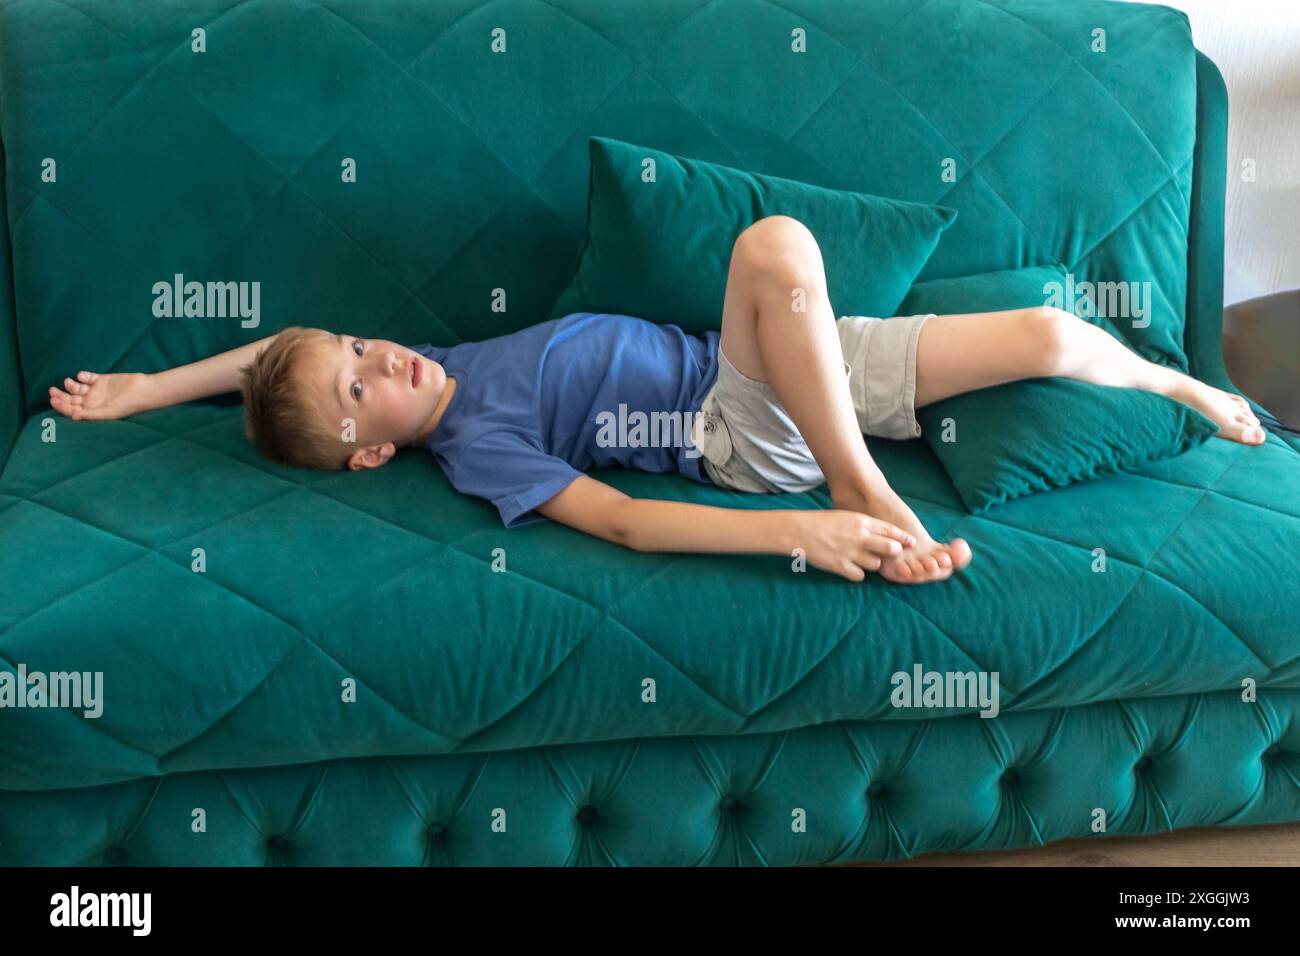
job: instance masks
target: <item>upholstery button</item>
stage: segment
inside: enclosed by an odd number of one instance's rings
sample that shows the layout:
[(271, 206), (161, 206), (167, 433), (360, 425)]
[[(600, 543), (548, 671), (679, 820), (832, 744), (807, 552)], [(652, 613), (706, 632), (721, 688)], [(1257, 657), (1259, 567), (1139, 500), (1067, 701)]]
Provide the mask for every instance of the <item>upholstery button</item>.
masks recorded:
[(730, 810), (737, 806), (739, 800), (733, 795), (729, 794), (724, 796), (721, 801), (721, 807), (725, 810)]
[(580, 821), (585, 825), (590, 825), (594, 823), (598, 820), (598, 814), (597, 809), (590, 805), (586, 805), (579, 809), (577, 816)]
[(876, 798), (880, 797), (885, 791), (885, 786), (882, 781), (876, 780), (871, 783), (867, 790), (868, 797)]
[(123, 847), (114, 846), (106, 849), (104, 853), (104, 859), (107, 864), (112, 865), (122, 865), (126, 859), (126, 853)]
[(288, 847), (288, 842), (282, 835), (273, 835), (267, 839), (267, 848), (272, 852), (284, 852)]
[(1145, 755), (1140, 759), (1138, 760), (1134, 768), (1136, 774), (1145, 774), (1150, 770), (1153, 764), (1152, 757)]
[(1020, 777), (1018, 771), (1014, 768), (1007, 768), (1001, 779), (1002, 784), (1009, 787), (1018, 785), (1020, 781)]
[(1274, 758), (1280, 754), (1280, 747), (1278, 744), (1274, 744), (1265, 751), (1263, 755), (1264, 758)]

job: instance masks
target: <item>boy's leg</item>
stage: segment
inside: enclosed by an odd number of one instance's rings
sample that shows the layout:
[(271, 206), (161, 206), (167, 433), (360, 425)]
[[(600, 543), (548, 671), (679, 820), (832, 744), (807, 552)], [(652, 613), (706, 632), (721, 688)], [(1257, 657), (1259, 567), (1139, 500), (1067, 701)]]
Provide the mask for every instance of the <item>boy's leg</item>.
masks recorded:
[(1103, 329), (1061, 309), (1044, 306), (998, 312), (932, 316), (923, 326), (917, 343), (915, 407), (919, 407), (968, 391), (1031, 377), (1063, 376), (1099, 385), (1137, 388), (1162, 394), (1191, 406), (1217, 422), (1221, 429), (1217, 436), (1251, 445), (1265, 441), (1264, 431), (1246, 401), (1239, 396), (1216, 389), (1181, 372), (1143, 359)]
[(882, 563), (880, 574), (897, 583), (919, 583), (946, 577), (970, 561), (970, 548), (962, 538), (945, 544), (933, 540), (911, 510), (891, 488), (865, 446), (852, 403), (839, 336), (826, 289), (823, 261), (813, 235), (802, 223), (786, 216), (770, 216), (745, 229), (733, 248), (727, 284), (720, 346), (740, 374), (770, 384), (803, 438), (826, 479), (835, 507), (864, 512), (888, 521), (916, 535), (919, 544)]

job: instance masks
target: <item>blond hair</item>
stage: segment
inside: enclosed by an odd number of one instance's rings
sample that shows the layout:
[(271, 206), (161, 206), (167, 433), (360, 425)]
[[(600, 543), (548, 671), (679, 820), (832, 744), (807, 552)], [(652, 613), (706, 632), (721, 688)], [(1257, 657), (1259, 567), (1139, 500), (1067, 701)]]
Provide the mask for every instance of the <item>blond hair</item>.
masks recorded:
[(326, 426), (317, 394), (304, 373), (313, 356), (313, 347), (332, 334), (320, 329), (293, 326), (280, 331), (250, 364), (240, 369), (240, 384), (245, 412), (245, 434), (257, 450), (270, 461), (282, 466), (328, 470), (342, 470), (348, 457), (341, 433)]

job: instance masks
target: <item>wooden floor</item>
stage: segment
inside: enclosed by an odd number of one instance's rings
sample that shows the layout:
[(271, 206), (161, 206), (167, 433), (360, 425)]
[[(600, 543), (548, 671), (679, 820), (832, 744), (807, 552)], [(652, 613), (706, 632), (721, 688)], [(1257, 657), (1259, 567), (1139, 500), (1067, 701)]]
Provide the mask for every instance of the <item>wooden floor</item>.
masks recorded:
[(1300, 866), (1300, 822), (1273, 826), (1188, 829), (1147, 837), (1066, 840), (1030, 849), (992, 852), (928, 854), (904, 862), (847, 864), (855, 866), (1168, 866)]

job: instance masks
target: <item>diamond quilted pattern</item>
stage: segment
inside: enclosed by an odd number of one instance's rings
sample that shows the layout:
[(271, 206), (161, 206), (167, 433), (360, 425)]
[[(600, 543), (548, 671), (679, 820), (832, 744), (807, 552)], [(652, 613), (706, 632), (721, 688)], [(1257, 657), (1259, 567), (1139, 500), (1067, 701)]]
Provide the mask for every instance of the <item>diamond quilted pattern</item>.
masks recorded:
[[(955, 158), (963, 158), (972, 166), (1009, 132), (1011, 123), (1020, 124), (1029, 110), (1019, 107), (1007, 117), (987, 108), (992, 103), (1013, 101), (1026, 88), (1036, 90), (1050, 103), (1056, 81), (1073, 68), (1063, 57), (1036, 57), (993, 59), (974, 55), (979, 46), (1004, 33), (1018, 34), (1019, 42), (1032, 43), (1038, 39), (1028, 34), (1034, 28), (1009, 18), (1002, 10), (976, 3), (956, 5), (926, 4), (916, 9), (905, 21), (871, 44), (863, 64), (928, 123), (922, 124), (942, 133), (943, 138), (955, 148)], [(908, 42), (897, 42), (897, 31), (904, 31)], [(926, 50), (924, 58), (914, 55), (917, 48)]]
[[(685, 21), (669, 42), (663, 44), (650, 64), (650, 72), (685, 107), (727, 143), (726, 129), (753, 126), (754, 107), (753, 90), (762, 89), (770, 97), (771, 121), (764, 124), (765, 132), (786, 142), (815, 114), (855, 69), (856, 57), (832, 36), (802, 20), (797, 21), (806, 31), (805, 44), (818, 51), (817, 57), (801, 57), (791, 53), (791, 13), (768, 3), (749, 4), (740, 0), (715, 0)], [(756, 47), (729, 39), (741, 16), (762, 45)], [(693, 49), (711, 48), (714, 59), (708, 72), (693, 67)], [(727, 83), (715, 82), (718, 75), (728, 77)], [(738, 159), (749, 162), (742, 153), (736, 152)]]
[[(801, 728), (869, 721), (900, 775), (931, 724), (889, 705), (890, 675), (917, 662), (932, 670), (998, 670), (1004, 714), (1044, 726), (1093, 702), (1120, 714), (1205, 692), (1232, 693), (1247, 676), (1276, 694), (1300, 687), (1300, 595), (1288, 557), (1300, 542), (1296, 450), (1277, 440), (1253, 450), (1218, 440), (1169, 462), (1008, 503), (987, 516), (969, 516), (924, 443), (870, 442), (886, 473), (936, 535), (969, 538), (977, 563), (945, 586), (908, 589), (791, 572), (784, 557), (635, 554), (551, 524), (506, 533), (487, 504), (457, 495), (423, 456), (405, 452), (379, 473), (326, 475), (281, 469), (261, 460), (241, 437), (238, 407), (206, 402), (112, 423), (58, 422), (58, 441), (41, 442), (44, 389), (76, 367), (159, 369), (299, 323), (440, 344), (504, 333), (536, 321), (567, 279), (585, 224), (587, 137), (597, 133), (828, 186), (952, 204), (962, 212), (923, 278), (1060, 260), (1083, 278), (1152, 279), (1157, 310), (1149, 330), (1115, 329), (1152, 357), (1182, 364), (1196, 109), (1194, 59), (1185, 17), (1159, 6), (1061, 8), (1032, 2), (675, 0), (653, 5), (505, 0), (453, 3), (221, 0), (145, 17), (132, 3), (18, 0), (0, 6), (0, 106), (19, 351), (30, 416), (0, 479), (0, 662), (101, 670), (117, 696), (101, 721), (28, 710), (0, 736), (0, 773), (10, 794), (260, 766), (308, 804), (330, 781), (281, 767), (381, 754), (437, 755), (473, 770), (487, 753), (555, 745), (733, 734), (732, 766), (781, 775), (777, 740)], [(179, 271), (194, 279), (261, 280), (263, 326), (248, 331), (225, 319), (153, 319), (151, 283)], [(774, 502), (616, 469), (599, 477), (631, 494), (748, 508), (827, 506), (824, 489)], [(242, 776), (226, 780), (229, 818), (262, 835), (309, 833), (313, 824)], [(588, 800), (570, 758), (533, 753), (561, 808)], [(153, 831), (138, 788), (99, 824), (102, 840)], [(392, 807), (429, 804), (416, 769), (377, 762)], [(999, 760), (1047, 756), (980, 720), (965, 734)], [(983, 833), (992, 841), (1045, 832), (1029, 795)], [(724, 790), (728, 772), (712, 746), (688, 741), (702, 787)], [(917, 790), (889, 819), (900, 832), (938, 796)], [(1162, 741), (1135, 729), (1133, 741), (1172, 746), (1194, 727), (1181, 713)], [(856, 766), (876, 765), (868, 746), (835, 729)], [(1085, 39), (1100, 15), (1111, 51), (1099, 59)], [(1160, 821), (1159, 801), (1146, 792), (1133, 813)], [(189, 52), (193, 25), (207, 27), (208, 53)], [(807, 30), (808, 54), (790, 52), (792, 27)], [(44, 156), (59, 159), (58, 181), (40, 181)], [(357, 183), (339, 177), (343, 157), (358, 159)], [(508, 54), (491, 53), (493, 28), (506, 30)], [(958, 160), (956, 183), (939, 178), (942, 158)], [(906, 854), (901, 837), (870, 852)], [(495, 288), (507, 289), (506, 311), (491, 309)]]
[[(25, 76), (37, 77), (54, 70), (66, 77), (68, 90), (78, 90), (80, 108), (55, 110), (42, 124), (4, 130), (6, 149), (23, 155), (27, 150), (46, 155), (42, 147), (52, 137), (62, 142), (80, 142), (149, 71), (150, 60), (121, 35), (73, 5), (42, 0), (19, 0), (4, 10), (7, 43), (25, 52)], [(6, 182), (10, 203), (11, 229), (31, 200), (39, 169), (33, 176), (16, 178), (7, 173)], [(0, 104), (21, 95), (22, 86), (6, 83), (7, 94), (0, 91)], [(84, 50), (85, 54), (71, 62), (64, 51), (75, 45)], [(113, 65), (111, 72), (103, 69), (105, 62)], [(40, 17), (34, 14), (39, 5)]]
[[(489, 337), (514, 331), (519, 321), (520, 302), (529, 303), (558, 295), (574, 264), (568, 249), (548, 240), (547, 234), (568, 227), (540, 200), (525, 196), (518, 201), (504, 203), (482, 227), (473, 233), (418, 292), (423, 298), (436, 301), (447, 325), (455, 330), (457, 341)], [(502, 260), (530, 262), (537, 269), (515, 274), (508, 285), (503, 286), (499, 264)], [(498, 288), (506, 291), (505, 310), (494, 309)], [(400, 335), (401, 328), (391, 321), (386, 324), (400, 340), (411, 341), (410, 335)], [(422, 337), (427, 342), (434, 336), (426, 335)], [(536, 228), (544, 222), (546, 229)]]
[[(503, 533), (489, 507), (443, 488), (430, 505), (430, 483), (417, 454), (400, 455), (392, 483), (330, 475), (299, 485), (293, 471), (243, 462), (218, 450), (238, 410), (199, 405), (170, 409), (147, 427), (129, 421), (72, 430), (59, 439), (68, 447), (124, 430), (136, 439), (126, 458), (80, 454), (83, 471), (42, 481), (23, 471), (25, 446), (6, 472), (3, 492), (20, 500), (0, 515), (13, 539), (61, 521), (105, 555), (58, 586), (59, 599), (25, 611), (0, 634), (0, 654), (57, 669), (58, 647), (30, 642), (44, 632), (77, 633), (70, 621), (124, 587), (136, 598), (168, 592), (180, 619), (157, 634), (176, 638), (244, 617), (250, 634), (294, 635), (291, 653), (254, 642), (240, 666), (185, 663), (186, 680), (244, 689), (222, 709), (208, 699), (166, 748), (130, 723), (113, 738), (133, 746), (107, 758), (118, 775), (152, 752), (158, 773), (204, 769), (230, 753), (268, 752), (262, 728), (301, 703), (302, 687), (315, 687), (313, 715), (284, 728), (296, 760), (366, 754), (366, 747), (487, 751), (529, 740), (732, 731), (756, 733), (836, 719), (907, 719), (888, 704), (888, 674), (916, 660), (951, 670), (999, 670), (1005, 711), (1129, 697), (1166, 696), (1247, 676), (1274, 687), (1300, 682), (1288, 569), (1261, 570), (1243, 604), (1218, 588), (1210, 555), (1196, 545), (1206, 537), (1259, 538), (1239, 519), (1250, 507), (1272, 514), (1270, 551), (1300, 541), (1300, 517), (1214, 491), (1220, 479), (1291, 460), (1294, 451), (1275, 441), (1259, 450), (1220, 441), (1151, 469), (1169, 476), (1121, 475), (1011, 502), (987, 518), (964, 514), (949, 489), (941, 506), (923, 498), (936, 465), (917, 443), (877, 442), (873, 454), (931, 527), (966, 536), (980, 552), (980, 566), (950, 588), (899, 590), (871, 581), (850, 590), (826, 575), (799, 580), (772, 571), (780, 559), (741, 556), (722, 577), (708, 556), (633, 554), (627, 564), (609, 565), (607, 545), (558, 526), (541, 526), (536, 536)], [(124, 479), (124, 464), (203, 440), (202, 468), (166, 491), (147, 523), (116, 529), (94, 503), (136, 493)], [(97, 612), (97, 634), (160, 619), (145, 605), (117, 601), (111, 618)], [(669, 478), (610, 470), (601, 477), (631, 493), (684, 489)], [(356, 680), (364, 703), (345, 722), (336, 705), (342, 680)], [(224, 484), (234, 491), (192, 532), (190, 511)], [(690, 580), (705, 582), (708, 598), (684, 618), (678, 605)], [(755, 507), (754, 497), (690, 487), (687, 500), (732, 499), (736, 506)], [(671, 706), (647, 711), (639, 690), (652, 675)], [(152, 646), (145, 666), (174, 667), (178, 657)], [(1056, 601), (1053, 580), (1078, 582), (1070, 605)], [(1088, 573), (1097, 546), (1107, 547), (1110, 572)], [(822, 490), (790, 498), (795, 506), (826, 506)], [(1053, 532), (1058, 513), (1076, 515), (1069, 539)], [(1025, 581), (1025, 567), (1033, 570), (1026, 592), (1003, 592), (997, 581)], [(195, 546), (207, 554), (207, 573), (189, 573)], [(54, 778), (83, 769), (41, 765)], [(448, 521), (432, 520), (438, 499), (446, 503)], [(504, 571), (491, 570), (497, 547), (507, 560)], [(169, 511), (175, 541), (160, 541)], [(1162, 634), (1161, 642), (1134, 642), (1138, 633)], [(581, 713), (563, 705), (577, 696), (588, 703)], [(121, 664), (111, 656), (102, 662), (107, 675)], [(38, 440), (34, 421), (22, 442)], [(293, 725), (312, 732), (298, 743)]]
[[(368, 110), (352, 115), (292, 178), (335, 225), (392, 271), (409, 288), (418, 289), (503, 205), (522, 202), (528, 193), (491, 150), (483, 146), (442, 104), (405, 77), (374, 91)], [(364, 163), (354, 188), (342, 194), (335, 188), (345, 156)], [(414, 245), (390, 224), (413, 215), (412, 226), (428, 240)], [(485, 178), (488, 188), (467, 193), (457, 186), (486, 170), (494, 171)], [(404, 166), (414, 160), (425, 172), (413, 189), (404, 182)]]
[[(670, 151), (694, 150), (702, 158), (733, 165), (740, 161), (734, 152), (718, 143), (714, 135), (695, 114), (675, 100), (661, 84), (640, 68), (630, 73), (619, 88), (587, 117), (588, 129), (636, 128), (644, 138), (664, 145)], [(556, 215), (565, 217), (579, 239), (585, 237), (587, 197), (589, 185), (589, 142), (584, 130), (576, 128), (565, 142), (539, 171), (532, 185)]]
[[(942, 244), (923, 277), (1054, 259), (1071, 262), (1084, 242), (1100, 243), (1104, 224), (1123, 224), (1131, 189), (1091, 196), (1077, 208), (1103, 226), (1059, 232), (1060, 221), (1033, 222), (1045, 205), (1024, 181), (992, 183), (983, 168), (960, 174), (980, 181), (960, 194), (933, 175), (937, 158), (975, 148), (979, 131), (990, 138), (1022, 125), (1028, 105), (1052, 92), (1043, 75), (1062, 69), (1099, 101), (1090, 123), (1099, 145), (1078, 149), (1093, 162), (1112, 126), (1164, 150), (1165, 167), (1186, 172), (1190, 127), (1184, 110), (1175, 142), (1164, 144), (1159, 118), (1129, 106), (1157, 63), (1146, 43), (1169, 57), (1186, 19), (1148, 10), (1109, 20), (1115, 55), (1103, 66), (1074, 51), (1083, 25), (1067, 17), (1045, 23), (1031, 5), (963, 4), (961, 15), (1032, 68), (1003, 72), (995, 89), (1011, 110), (956, 110), (943, 88), (977, 89), (958, 74), (929, 86), (899, 63), (928, 61), (902, 52), (936, 45), (926, 35), (952, 19), (951, 3), (891, 1), (866, 9), (827, 4), (803, 11), (761, 0), (672, 3), (648, 21), (646, 35), (629, 32), (630, 16), (542, 3), (467, 5), (413, 14), (409, 38), (357, 4), (301, 2), (264, 12), (257, 0), (242, 0), (214, 11), (206, 26), (214, 42), (208, 54), (192, 54), (186, 41), (123, 12), (79, 14), (59, 5), (86, 36), (106, 36), (153, 57), (91, 127), (110, 143), (129, 142), (131, 102), (151, 102), (162, 136), (183, 136), (203, 146), (202, 165), (166, 166), (186, 150), (155, 151), (128, 164), (108, 155), (82, 169), (155, 163), (149, 182), (230, 196), (227, 228), (245, 224), (223, 247), (210, 230), (180, 232), (206, 238), (209, 255), (196, 264), (174, 254), (169, 266), (248, 275), (263, 261), (261, 239), (285, 228), (304, 237), (315, 262), (280, 259), (278, 325), (311, 316), (321, 325), (419, 340), (475, 337), (513, 330), (544, 310), (566, 273), (581, 237), (582, 149), (591, 131), (637, 139), (655, 127), (638, 121), (664, 103), (704, 133), (693, 142), (660, 144), (707, 158), (818, 180), (835, 187), (876, 189), (927, 201), (948, 190), (974, 204), (959, 221), (970, 237)], [(466, 215), (437, 216), (437, 202), (409, 202), (378, 230), (344, 204), (332, 171), (339, 148), (372, 144), (373, 184), (414, 199), (434, 192), (427, 177), (415, 188), (393, 177), (420, 161), (408, 135), (361, 134), (359, 124), (408, 115), (401, 101), (408, 91), (435, 117), (439, 107), (461, 125), (441, 153), (479, 166)], [(815, 53), (797, 75), (794, 54), (775, 56), (767, 67), (786, 71), (761, 123), (753, 121), (740, 84), (703, 83), (694, 50), (698, 47), (732, 73), (753, 68), (733, 58), (747, 45), (721, 41), (742, 10), (755, 35), (788, 50), (791, 21), (809, 30)], [(325, 105), (304, 116), (290, 104), (296, 58), (263, 56), (255, 26), (266, 22), (340, 67), (321, 79)], [(30, 330), (60, 325), (20, 307), (26, 331), (21, 340), (33, 384), (104, 355), (81, 330), (53, 349)], [(176, 332), (146, 316), (129, 321), (113, 362), (148, 368), (176, 355)], [(408, 298), (364, 307), (337, 286), (320, 296), (319, 278), (352, 275), (369, 263), (382, 264)], [(519, 250), (535, 267), (511, 279), (514, 308), (507, 318), (489, 310), (485, 291), (502, 286), (500, 250)], [(495, 17), (514, 25), (516, 56), (494, 60), (474, 35)], [(156, 202), (133, 222), (145, 228), (137, 242), (177, 233), (164, 225), (185, 202)], [(21, 164), (9, 187), (21, 223), (26, 192), (57, 193)], [(238, 330), (210, 324), (186, 346), (199, 353), (239, 341)], [(285, 176), (312, 167), (316, 175), (298, 182), (304, 202), (287, 202), (277, 176), (258, 171), (263, 162)], [(260, 110), (241, 109), (237, 78), (257, 64)], [(556, 215), (500, 215), (530, 193), (547, 196)], [(1174, 330), (1146, 336), (1148, 349), (1176, 363), (1183, 359)], [(847, 150), (825, 148), (863, 122), (860, 102), (884, 108)], [(559, 70), (534, 38), (543, 34), (572, 58)], [(62, 189), (60, 210), (84, 224), (94, 219)], [(473, 272), (446, 260), (450, 248), (475, 249)], [(327, 222), (354, 247), (314, 244)], [(71, 162), (81, 154), (84, 134), (58, 135)], [(1179, 302), (1170, 284), (1163, 321), (1177, 330)], [(114, 233), (89, 229), (99, 244), (126, 248)], [(19, 301), (35, 298), (38, 287), (22, 277)], [(494, 171), (467, 136), (511, 172)], [(520, 109), (520, 89), (539, 97), (536, 108)], [(557, 178), (556, 156), (580, 160)], [(431, 274), (437, 286), (415, 295), (414, 285)], [(1172, 233), (1185, 234), (1186, 214), (1175, 217)], [(40, 402), (41, 385), (29, 384), (29, 401)], [(830, 157), (873, 157), (847, 166)], [(164, 272), (139, 259), (146, 276)], [(869, 74), (871, 89), (850, 90)], [(1012, 260), (989, 261), (990, 249)], [(92, 260), (88, 249), (72, 265)]]
[[(841, 123), (850, 123), (854, 141), (863, 144), (862, 150), (875, 150), (870, 144), (889, 142), (889, 153), (868, 164), (859, 150), (829, 155), (820, 160), (838, 175), (863, 176), (858, 170), (865, 169), (867, 178), (861, 188), (888, 195), (910, 192), (922, 168), (930, 181), (926, 197), (938, 197), (957, 184), (946, 184), (940, 180), (940, 161), (955, 154), (943, 134), (921, 115), (891, 83), (878, 75), (869, 63), (864, 62), (848, 75), (830, 99), (793, 134), (792, 140), (803, 144), (805, 151), (812, 152), (810, 144), (824, 140)], [(848, 110), (848, 103), (873, 103), (872, 110)], [(956, 219), (959, 224), (965, 217), (964, 208)], [(958, 176), (964, 178), (965, 171), (958, 169)]]
[[(378, 91), (393, 84), (386, 56), (371, 44), (357, 41), (356, 31), (328, 9), (314, 4), (274, 4), (248, 3), (233, 9), (208, 29), (209, 54), (195, 55), (185, 46), (168, 58), (160, 70), (169, 86), (187, 89), (241, 143), (288, 177), (321, 148), (349, 118), (373, 107)], [(249, 110), (247, 78), (256, 74), (258, 109)], [(305, 69), (315, 77), (310, 91), (302, 86)], [(284, 44), (285, 35), (294, 37), (293, 44)]]
[[(105, 733), (139, 753), (162, 753), (207, 729), (277, 667), (297, 642), (293, 630), (254, 608), (234, 608), (231, 616), (210, 614), (222, 594), (199, 575), (149, 552), (48, 605), (5, 636), (3, 653), (33, 669), (59, 670), (63, 663), (75, 659), (83, 670), (105, 672), (103, 715), (90, 721), (75, 711), (12, 711), (8, 715), (36, 741), (48, 733), (51, 719), (61, 722), (60, 736), (80, 734), (74, 723), (87, 724), (89, 730)], [(137, 622), (150, 616), (150, 605), (165, 594), (194, 616), (162, 642), (157, 633), (140, 628)], [(109, 678), (110, 673), (124, 678), (123, 659), (135, 667), (155, 669), (167, 679), (147, 684)], [(90, 613), (98, 640), (93, 647), (79, 647)], [(147, 580), (151, 589), (132, 587), (128, 582)]]
[[(357, 623), (375, 627), (381, 618), (362, 598), (379, 569), (400, 568), (430, 556), (429, 544), (413, 536), (394, 534), (392, 529), (378, 520), (317, 496), (307, 488), (298, 488), (177, 541), (167, 552), (183, 560), (197, 546), (208, 550), (208, 577), (266, 608), (276, 608), (299, 629), (316, 629), (321, 621), (330, 620), (330, 610), (350, 600), (359, 610), (349, 614)], [(280, 605), (284, 593), (302, 594), (300, 605), (289, 614)], [(255, 576), (245, 573), (250, 566), (260, 569)]]
[[(164, 278), (177, 271), (201, 275), (213, 251), (231, 242), (254, 216), (256, 207), (276, 191), (278, 179), (258, 153), (165, 77), (161, 69), (152, 81), (133, 88), (62, 164), (63, 189), (41, 191), (41, 197), (81, 224), (102, 243), (112, 245), (146, 275)], [(222, 200), (204, 207), (202, 230), (192, 228), (196, 180)], [(142, 180), (152, 185), (127, 216), (112, 198), (133, 192)], [(144, 129), (152, 128), (152, 149), (124, 154), (124, 148)], [(137, 310), (143, 319), (151, 319), (152, 296), (146, 287), (139, 296)], [(192, 149), (196, 155), (187, 161), (189, 180), (179, 176), (175, 156)], [(176, 117), (165, 125), (153, 122), (159, 114)]]
[[(109, 433), (97, 434), (92, 423), (71, 421), (49, 410), (38, 418), (34, 417), (28, 424), (28, 432), (32, 438), (32, 457), (23, 468), (6, 475), (5, 486), (12, 494), (20, 496), (34, 494), (57, 486), (66, 480), (73, 479), (137, 453), (163, 440), (162, 436), (139, 420), (119, 422)], [(44, 440), (47, 433), (53, 440)]]
[[(500, 0), (471, 12), (441, 33), (433, 44), (410, 64), (409, 74), (437, 95), (461, 121), (519, 177), (527, 180), (569, 136), (568, 130), (609, 96), (627, 76), (631, 65), (626, 55), (581, 21), (550, 6), (517, 0)], [(495, 29), (504, 29), (507, 55), (492, 55), (489, 46)], [(564, 58), (555, 58), (555, 39), (564, 36)], [(511, 30), (506, 25), (526, 19), (527, 29)]]
[[(166, 439), (135, 453), (115, 458), (96, 468), (91, 477), (52, 486), (29, 500), (144, 546), (156, 547), (176, 539), (178, 531), (191, 534), (234, 515), (275, 500), (286, 493), (283, 481), (248, 474), (248, 468), (219, 454), (207, 452), (184, 440)], [(140, 482), (140, 474), (168, 474), (169, 482), (161, 486)], [(202, 510), (194, 509), (195, 498), (211, 502)], [(86, 485), (93, 480), (96, 494), (85, 495)]]
[[(135, 560), (142, 554), (141, 549), (94, 528), (21, 499), (5, 497), (11, 502), (0, 514), (6, 547), (0, 553), (0, 621), (6, 632), (42, 609)], [(78, 556), (78, 562), (46, 560), (39, 588), (33, 588), (31, 578), (31, 555), (49, 547), (51, 541), (59, 542), (58, 547)]]
[[(1106, 111), (1109, 102), (1092, 81), (1083, 79), (1077, 71), (1066, 71), (1055, 84), (1051, 95), (1039, 101), (978, 163), (978, 167), (997, 193), (1012, 193), (1015, 181), (1022, 178), (1027, 167), (1042, 171), (1046, 182), (1074, 182), (1091, 171), (1090, 189), (1098, 196), (1138, 193), (1147, 197), (1167, 181), (1168, 175), (1159, 154), (1149, 149), (1140, 138), (1134, 138), (1132, 147), (1126, 141), (1126, 163), (1122, 170), (1112, 166), (1103, 172), (1096, 170), (1093, 156), (1075, 150), (1059, 148), (1058, 131), (1109, 121)], [(1049, 206), (1039, 205), (1017, 210), (1017, 215), (1048, 250), (1065, 250), (1065, 261), (1074, 261), (1082, 251), (1096, 244), (1132, 212), (1128, 205), (1108, 209), (1106, 203), (1091, 204), (1067, 221), (1048, 214)]]

